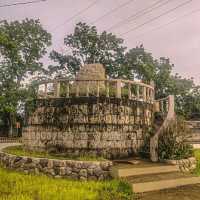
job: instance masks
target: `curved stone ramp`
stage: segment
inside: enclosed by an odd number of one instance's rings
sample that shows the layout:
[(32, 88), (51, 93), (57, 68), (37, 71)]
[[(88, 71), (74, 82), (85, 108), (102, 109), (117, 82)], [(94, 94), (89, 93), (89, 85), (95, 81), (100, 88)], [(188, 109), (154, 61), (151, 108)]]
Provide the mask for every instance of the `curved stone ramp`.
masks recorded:
[(130, 183), (132, 184), (133, 191), (136, 193), (141, 193), (161, 190), (183, 186), (192, 185), (200, 183), (200, 177), (198, 177), (189, 173), (181, 173), (179, 170), (178, 166), (174, 165), (164, 164), (158, 163), (144, 162), (143, 164), (141, 163), (138, 165), (119, 164), (115, 165), (112, 169), (112, 176), (116, 178), (120, 178), (125, 179)]
[(101, 181), (106, 180), (111, 178), (110, 173), (110, 169), (112, 165), (112, 162), (108, 160), (99, 161), (85, 160), (87, 161), (82, 160), (62, 159), (64, 160), (58, 159), (53, 159), (44, 157), (38, 158), (40, 157), (23, 156), (6, 153), (1, 150), (9, 146), (21, 145), (18, 143), (6, 143), (0, 145), (0, 163), (6, 168), (18, 171), (22, 171), (28, 174), (44, 174), (51, 177), (58, 178), (67, 178), (77, 180), (97, 180)]
[(23, 144), (20, 143), (0, 143), (0, 151), (5, 148), (11, 146), (18, 146)]

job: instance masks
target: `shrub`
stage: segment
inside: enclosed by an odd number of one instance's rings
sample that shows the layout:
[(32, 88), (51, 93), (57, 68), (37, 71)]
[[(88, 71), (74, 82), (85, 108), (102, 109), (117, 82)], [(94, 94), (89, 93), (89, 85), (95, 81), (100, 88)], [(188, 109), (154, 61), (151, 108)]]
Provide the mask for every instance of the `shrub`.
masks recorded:
[(192, 146), (186, 143), (187, 139), (187, 137), (191, 134), (190, 130), (186, 125), (185, 121), (181, 118), (177, 118), (176, 120), (172, 121), (170, 125), (164, 130), (159, 139), (159, 150), (158, 148), (159, 157), (161, 160), (164, 159), (182, 159), (190, 157), (193, 155), (193, 151)]

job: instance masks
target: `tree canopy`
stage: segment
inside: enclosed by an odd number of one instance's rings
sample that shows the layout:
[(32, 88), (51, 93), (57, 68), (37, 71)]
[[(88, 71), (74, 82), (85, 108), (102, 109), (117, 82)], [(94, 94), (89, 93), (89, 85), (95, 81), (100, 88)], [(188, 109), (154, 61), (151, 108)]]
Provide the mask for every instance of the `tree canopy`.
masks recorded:
[(155, 74), (154, 60), (150, 53), (146, 53), (142, 45), (139, 47), (134, 48), (127, 51), (127, 47), (125, 47), (123, 43), (123, 39), (118, 37), (111, 33), (104, 31), (102, 33), (98, 33), (95, 26), (90, 26), (84, 23), (79, 22), (76, 26), (73, 34), (69, 34), (65, 39), (64, 37), (64, 43), (66, 47), (66, 55), (55, 51), (51, 51), (50, 58), (58, 64), (55, 66), (49, 66), (50, 73), (55, 72), (69, 76), (74, 76), (82, 65), (89, 63), (100, 63), (104, 65), (106, 70), (107, 75), (111, 78), (121, 78), (130, 79), (139, 78), (145, 81), (149, 81), (152, 80)]
[(28, 76), (33, 75), (34, 72), (38, 72), (43, 70), (40, 60), (46, 52), (46, 48), (51, 44), (51, 35), (45, 31), (38, 20), (26, 19), (20, 22), (18, 21), (9, 22), (5, 21), (1, 21), (0, 26), (0, 112), (4, 114), (6, 120), (11, 124), (11, 114), (16, 112), (18, 106), (20, 101), (24, 101), (27, 96), (27, 91), (23, 84), (23, 83)]
[(74, 33), (69, 35), (64, 39), (64, 43), (67, 48), (67, 50), (71, 50), (71, 54), (61, 54), (55, 51), (51, 52), (50, 57), (59, 64), (56, 67), (50, 66), (50, 71), (64, 71), (68, 75), (75, 75), (79, 69), (81, 65), (89, 63), (100, 63), (104, 65), (106, 69), (106, 73), (111, 77), (119, 77), (122, 69), (125, 63), (124, 62), (125, 51), (126, 47), (123, 46), (123, 40), (117, 37), (111, 33), (104, 31), (102, 33), (98, 34), (95, 26), (89, 26), (84, 23), (78, 23), (74, 29)]

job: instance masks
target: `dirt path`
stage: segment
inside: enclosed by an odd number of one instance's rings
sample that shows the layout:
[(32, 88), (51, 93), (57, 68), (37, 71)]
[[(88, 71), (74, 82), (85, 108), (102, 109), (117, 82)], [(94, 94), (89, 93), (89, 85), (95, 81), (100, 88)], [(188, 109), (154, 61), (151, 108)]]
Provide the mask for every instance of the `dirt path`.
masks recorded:
[(197, 185), (185, 186), (184, 187), (176, 188), (168, 190), (161, 191), (155, 192), (146, 193), (138, 195), (136, 198), (136, 200), (200, 200), (200, 184)]

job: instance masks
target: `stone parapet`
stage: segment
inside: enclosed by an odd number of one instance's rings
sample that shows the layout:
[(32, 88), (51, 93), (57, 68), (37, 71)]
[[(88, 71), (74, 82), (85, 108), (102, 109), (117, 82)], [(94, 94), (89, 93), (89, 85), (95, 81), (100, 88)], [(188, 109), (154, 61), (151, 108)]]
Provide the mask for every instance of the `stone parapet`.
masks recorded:
[(59, 178), (67, 178), (75, 180), (103, 180), (110, 179), (111, 177), (110, 173), (110, 169), (112, 165), (112, 162), (108, 161), (86, 161), (66, 160), (62, 160), (42, 158), (37, 158), (21, 156), (12, 155), (1, 151), (0, 154), (0, 164), (5, 167), (9, 169), (13, 169), (17, 171), (21, 171), (26, 173), (29, 174), (31, 173), (36, 174), (44, 174), (52, 177)]

